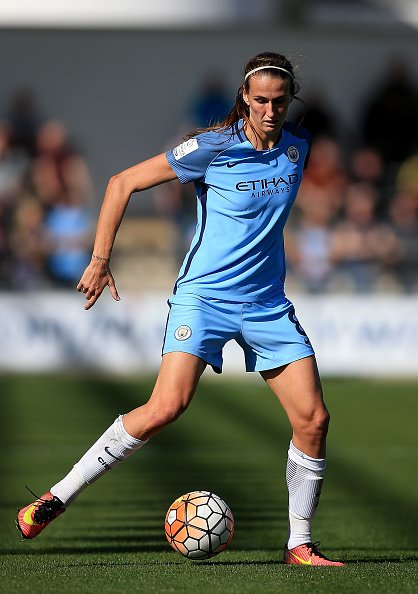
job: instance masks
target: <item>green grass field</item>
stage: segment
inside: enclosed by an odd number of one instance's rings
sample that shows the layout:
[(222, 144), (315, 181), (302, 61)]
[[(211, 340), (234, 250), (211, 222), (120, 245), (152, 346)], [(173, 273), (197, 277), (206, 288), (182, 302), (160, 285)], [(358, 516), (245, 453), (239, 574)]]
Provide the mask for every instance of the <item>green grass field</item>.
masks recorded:
[[(82, 494), (75, 504), (34, 541), (21, 542), (14, 526), (16, 508), (32, 501), (25, 484), (40, 496), (59, 480), (120, 412), (125, 412), (146, 400), (153, 379), (100, 379), (81, 377), (5, 376), (0, 378), (2, 410), (1, 454), (1, 536), (0, 591), (6, 593), (166, 593), (253, 593), (267, 592), (306, 593), (375, 593), (418, 592), (417, 545), (418, 505), (418, 383), (370, 380), (324, 379), (326, 401), (332, 415), (328, 452), (328, 467), (319, 511), (314, 524), (314, 540), (322, 540), (321, 550), (332, 558), (345, 560), (346, 568), (315, 568), (282, 565), (281, 556), (287, 532), (287, 494), (284, 475), (290, 431), (283, 411), (263, 383), (242, 378), (236, 381), (217, 378), (208, 371), (188, 412), (136, 454)], [(179, 495), (192, 490), (212, 490), (226, 500), (235, 515), (235, 533), (228, 549), (208, 562), (190, 562), (173, 551), (165, 539), (163, 524), (167, 508)]]

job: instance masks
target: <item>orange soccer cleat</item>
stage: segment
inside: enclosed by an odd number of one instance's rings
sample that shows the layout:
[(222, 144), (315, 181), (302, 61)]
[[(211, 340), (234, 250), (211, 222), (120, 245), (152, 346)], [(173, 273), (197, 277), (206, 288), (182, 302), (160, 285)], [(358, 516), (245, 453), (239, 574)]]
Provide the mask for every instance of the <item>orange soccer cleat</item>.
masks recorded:
[(320, 544), (319, 542), (315, 543), (309, 543), (298, 546), (290, 550), (285, 546), (283, 558), (284, 563), (289, 564), (319, 566), (336, 566), (340, 567), (345, 566), (344, 563), (328, 560), (323, 554), (319, 552), (317, 548)]
[(65, 509), (61, 500), (54, 496), (49, 492), (39, 498), (34, 502), (20, 510), (17, 517), (16, 524), (24, 539), (33, 539), (53, 520), (63, 513)]

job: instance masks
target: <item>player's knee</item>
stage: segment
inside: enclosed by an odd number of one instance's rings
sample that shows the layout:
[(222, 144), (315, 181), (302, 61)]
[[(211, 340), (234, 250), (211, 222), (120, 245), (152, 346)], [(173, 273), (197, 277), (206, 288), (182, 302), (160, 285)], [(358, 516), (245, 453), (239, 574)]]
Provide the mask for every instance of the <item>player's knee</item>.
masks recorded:
[(154, 409), (151, 414), (149, 420), (149, 429), (154, 432), (158, 431), (176, 421), (183, 413), (186, 409), (187, 405), (182, 402), (169, 402)]
[(173, 422), (181, 415), (175, 412), (170, 409), (159, 409), (154, 412), (149, 419), (148, 426), (148, 430), (153, 432), (153, 433), (157, 432)]
[(187, 405), (180, 403), (174, 403), (164, 408), (163, 413), (166, 423), (171, 423), (175, 421), (186, 411)]
[(300, 418), (299, 421), (294, 428), (296, 432), (308, 439), (310, 441), (321, 441), (326, 437), (330, 420), (330, 416), (328, 411), (325, 407), (317, 410), (312, 411), (307, 415)]
[(330, 419), (329, 411), (325, 408), (314, 412), (306, 428), (306, 432), (310, 437), (312, 441), (322, 441), (327, 436)]
[(327, 434), (330, 421), (330, 414), (326, 408), (316, 413), (314, 420), (314, 424), (318, 433), (325, 437)]

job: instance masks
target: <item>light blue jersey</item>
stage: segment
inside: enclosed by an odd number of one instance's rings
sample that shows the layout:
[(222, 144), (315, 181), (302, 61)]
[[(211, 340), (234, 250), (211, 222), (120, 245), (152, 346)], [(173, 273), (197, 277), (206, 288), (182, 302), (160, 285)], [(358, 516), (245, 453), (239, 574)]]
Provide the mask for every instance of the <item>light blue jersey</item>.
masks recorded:
[(287, 123), (283, 126), (281, 138), (273, 149), (262, 151), (255, 150), (242, 131), (240, 121), (233, 131), (209, 131), (195, 137), (166, 153), (168, 162), (182, 183), (195, 182), (198, 201), (198, 216), (196, 232), (182, 266), (174, 290), (174, 295), (193, 294), (237, 302), (256, 302), (284, 294), (284, 283), (286, 271), (283, 238), (283, 229), (297, 194), (303, 171), (307, 164), (311, 142), (310, 134), (306, 130)]

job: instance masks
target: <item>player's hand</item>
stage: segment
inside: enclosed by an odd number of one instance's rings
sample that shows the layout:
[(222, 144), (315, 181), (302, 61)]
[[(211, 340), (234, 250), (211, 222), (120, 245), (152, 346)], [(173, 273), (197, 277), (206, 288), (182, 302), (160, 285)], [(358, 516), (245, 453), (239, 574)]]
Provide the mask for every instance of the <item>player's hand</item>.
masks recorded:
[(115, 282), (109, 267), (108, 262), (92, 259), (89, 265), (84, 272), (77, 286), (77, 291), (84, 293), (88, 302), (84, 307), (85, 311), (91, 308), (99, 298), (106, 286), (108, 285), (112, 296), (116, 301), (120, 300), (116, 287)]

